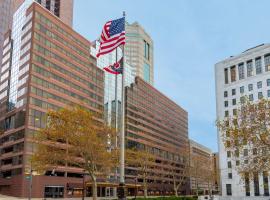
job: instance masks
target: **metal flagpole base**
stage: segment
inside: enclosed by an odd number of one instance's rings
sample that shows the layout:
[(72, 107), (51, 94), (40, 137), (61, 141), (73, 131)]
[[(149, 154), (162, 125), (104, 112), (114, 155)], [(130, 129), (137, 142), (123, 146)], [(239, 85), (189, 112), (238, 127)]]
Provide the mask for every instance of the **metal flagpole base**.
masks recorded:
[(125, 184), (124, 183), (120, 183), (118, 187), (118, 192), (117, 190), (118, 198), (120, 200), (126, 200), (127, 199), (126, 196), (127, 193)]

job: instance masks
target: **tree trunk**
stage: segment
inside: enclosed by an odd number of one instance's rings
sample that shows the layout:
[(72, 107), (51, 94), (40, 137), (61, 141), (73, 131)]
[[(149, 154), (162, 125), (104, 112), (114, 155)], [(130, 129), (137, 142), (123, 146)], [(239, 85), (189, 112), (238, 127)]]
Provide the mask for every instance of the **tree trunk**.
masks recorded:
[(144, 193), (144, 198), (147, 198), (147, 186), (146, 179), (145, 177), (143, 181)]
[(97, 200), (97, 184), (96, 177), (94, 176), (92, 176), (92, 182), (93, 180), (92, 185), (93, 200)]
[(175, 196), (178, 197), (178, 191), (177, 187), (174, 187)]

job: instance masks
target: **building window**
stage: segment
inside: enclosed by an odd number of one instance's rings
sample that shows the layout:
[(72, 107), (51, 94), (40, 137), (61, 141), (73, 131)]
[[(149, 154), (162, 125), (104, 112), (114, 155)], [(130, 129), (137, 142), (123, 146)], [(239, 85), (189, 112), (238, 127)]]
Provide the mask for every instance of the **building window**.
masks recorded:
[(231, 179), (232, 179), (232, 173), (228, 173), (228, 178)]
[(261, 74), (262, 72), (261, 59), (261, 57), (257, 58), (255, 60), (256, 74)]
[(240, 93), (243, 94), (244, 92), (244, 86), (241, 86), (240, 89)]
[(232, 89), (232, 95), (235, 95), (236, 93), (236, 89)]
[(225, 117), (228, 117), (229, 115), (229, 111), (225, 111)]
[(247, 77), (249, 77), (253, 75), (253, 65), (252, 60), (251, 60), (247, 62)]
[(245, 96), (241, 96), (243, 97), (240, 97), (240, 101), (242, 104), (245, 103), (246, 99), (245, 100)]
[(248, 160), (244, 160), (244, 164), (248, 164)]
[(229, 196), (233, 195), (232, 194), (232, 189), (231, 184), (226, 184), (226, 194)]
[(224, 106), (227, 107), (228, 107), (228, 101), (224, 101)]
[(262, 81), (258, 81), (260, 82), (257, 82), (257, 88), (260, 89), (262, 88)]
[(239, 150), (237, 150), (239, 149), (235, 150), (235, 157), (239, 157)]
[(232, 105), (236, 105), (236, 99), (232, 99)]
[(228, 97), (228, 92), (226, 91), (224, 91), (224, 97)]
[(231, 76), (231, 82), (237, 81), (236, 80), (236, 68), (237, 67), (233, 66), (230, 68)]
[(239, 166), (240, 165), (240, 161), (238, 160), (236, 160), (236, 166)]
[(264, 196), (269, 196), (269, 183), (268, 176), (268, 172), (263, 172), (263, 180), (264, 192)]
[(238, 68), (239, 80), (246, 78), (244, 76), (244, 63), (242, 63), (238, 65)]
[(244, 156), (248, 156), (248, 149), (244, 149)]
[(231, 161), (230, 162), (229, 160), (227, 164), (228, 168), (232, 168)]
[(144, 57), (148, 60), (150, 60), (150, 47), (149, 43), (147, 43), (144, 39)]
[(267, 96), (270, 97), (270, 90), (267, 90)]
[(270, 86), (270, 79), (267, 79), (267, 86)]
[(254, 148), (253, 151), (253, 155), (257, 155), (257, 148)]
[(250, 187), (249, 174), (247, 173), (245, 173), (245, 184), (246, 196), (250, 196)]
[(263, 97), (263, 96), (262, 92), (258, 92), (258, 99), (262, 99)]
[(265, 68), (266, 73), (268, 71), (270, 71), (270, 54), (268, 54), (264, 56)]
[(224, 69), (224, 74), (225, 84), (228, 84), (228, 68)]
[(248, 90), (251, 91), (253, 90), (253, 84), (249, 84), (248, 86)]
[(144, 80), (149, 83), (150, 83), (150, 66), (146, 63), (144, 63)]
[(260, 196), (259, 185), (259, 178), (258, 173), (254, 173), (254, 192), (255, 196)]
[(229, 151), (227, 151), (227, 158), (230, 158), (231, 156), (231, 152)]
[(253, 94), (250, 94), (249, 97), (249, 101), (253, 101), (254, 99)]
[(233, 109), (233, 115), (236, 116), (237, 114), (237, 109)]

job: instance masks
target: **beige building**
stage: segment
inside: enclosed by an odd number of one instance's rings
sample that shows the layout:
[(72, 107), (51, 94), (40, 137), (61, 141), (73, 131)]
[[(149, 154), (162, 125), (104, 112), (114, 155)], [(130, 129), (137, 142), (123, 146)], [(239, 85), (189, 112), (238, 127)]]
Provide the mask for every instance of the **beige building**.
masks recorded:
[(190, 187), (191, 193), (195, 195), (198, 192), (199, 195), (203, 194), (207, 196), (210, 192), (208, 191), (213, 191), (214, 189), (214, 184), (215, 182), (214, 177), (215, 177), (213, 161), (212, 152), (210, 149), (190, 139), (189, 143), (190, 147), (190, 165), (191, 169), (190, 180)]
[(127, 23), (126, 26), (126, 41), (125, 50), (126, 62), (133, 66), (133, 74), (134, 76), (138, 76), (142, 78), (148, 83), (152, 85), (154, 84), (154, 74), (153, 59), (154, 61), (153, 54), (153, 41), (148, 33), (136, 22), (135, 22), (131, 24)]
[(217, 152), (215, 153), (213, 153), (212, 155), (213, 157), (212, 156), (213, 159), (214, 173), (215, 189), (214, 187), (215, 191), (215, 194), (219, 194), (220, 192), (220, 175), (219, 160), (219, 153)]

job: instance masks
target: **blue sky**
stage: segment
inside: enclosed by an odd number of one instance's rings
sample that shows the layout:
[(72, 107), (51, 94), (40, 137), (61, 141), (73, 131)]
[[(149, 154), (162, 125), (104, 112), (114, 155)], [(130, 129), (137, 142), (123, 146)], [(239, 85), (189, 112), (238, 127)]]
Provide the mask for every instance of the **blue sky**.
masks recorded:
[(269, 9), (270, 5), (270, 1), (266, 0), (255, 1), (251, 0), (165, 0), (83, 0), (74, 0), (74, 29), (88, 39), (93, 40), (99, 37), (102, 27), (106, 21), (123, 16), (121, 11), (126, 11), (127, 15), (127, 20), (131, 23), (137, 20), (151, 36), (154, 41), (154, 53), (155, 87), (189, 112), (189, 137), (209, 147), (214, 151), (217, 151), (217, 141), (215, 123), (216, 114), (215, 111), (215, 93), (214, 64), (219, 61), (228, 57), (239, 53), (251, 47), (264, 43), (268, 43), (270, 39), (270, 14)]

